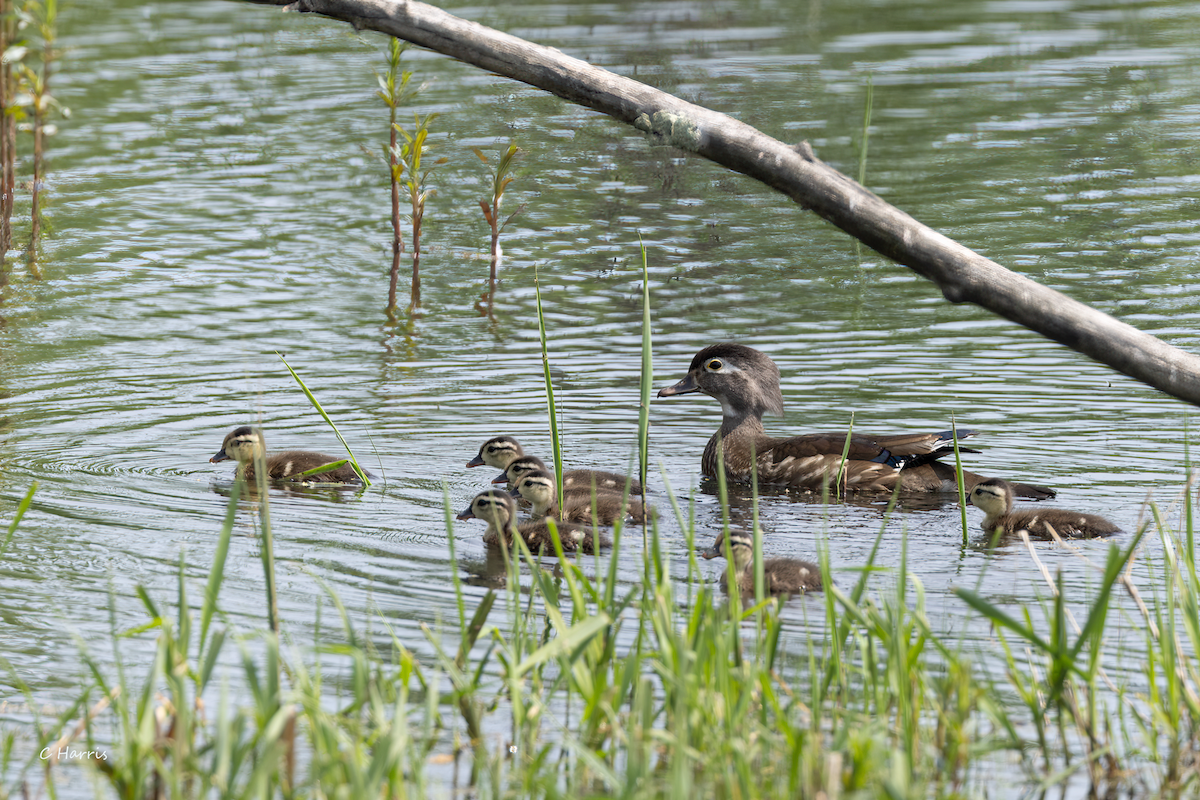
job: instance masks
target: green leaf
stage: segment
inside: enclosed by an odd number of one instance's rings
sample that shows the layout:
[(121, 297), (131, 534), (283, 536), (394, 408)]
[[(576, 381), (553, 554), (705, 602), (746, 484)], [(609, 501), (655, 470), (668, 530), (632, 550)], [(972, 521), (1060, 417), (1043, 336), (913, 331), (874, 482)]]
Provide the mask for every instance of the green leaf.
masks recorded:
[(564, 631), (560, 630), (558, 635), (549, 642), (536, 650), (516, 666), (513, 677), (519, 678), (533, 668), (546, 661), (557, 657), (564, 652), (572, 651), (610, 625), (612, 621), (608, 614), (602, 612), (581, 622)]
[(1008, 628), (1047, 654), (1054, 652), (1054, 648), (1028, 626), (1023, 624), (998, 607), (992, 604), (974, 592), (963, 588), (955, 588), (954, 593), (967, 603), (988, 618), (995, 624)]

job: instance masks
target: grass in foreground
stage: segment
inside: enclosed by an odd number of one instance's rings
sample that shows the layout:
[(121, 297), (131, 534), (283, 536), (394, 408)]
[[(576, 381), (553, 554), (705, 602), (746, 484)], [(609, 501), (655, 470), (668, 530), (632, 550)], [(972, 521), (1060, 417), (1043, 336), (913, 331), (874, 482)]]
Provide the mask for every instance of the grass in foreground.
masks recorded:
[[(91, 763), (118, 797), (403, 797), (450, 796), (446, 767), (477, 796), (766, 797), (828, 796), (994, 796), (995, 780), (1026, 782), (1023, 790), (1089, 786), (1098, 796), (1117, 791), (1173, 797), (1195, 789), (1200, 703), (1197, 699), (1200, 579), (1179, 538), (1160, 531), (1166, 550), (1163, 585), (1145, 604), (1146, 658), (1141, 691), (1114, 686), (1103, 670), (1104, 632), (1113, 624), (1116, 593), (1134, 591), (1128, 566), (1138, 541), (1110, 547), (1078, 627), (1057, 590), (1039, 608), (1013, 612), (974, 592), (960, 591), (963, 611), (994, 621), (1006, 671), (1002, 679), (987, 677), (961, 643), (939, 636), (926, 616), (924, 591), (903, 560), (870, 591), (873, 555), (855, 581), (832, 584), (826, 556), (821, 567), (830, 589), (821, 600), (798, 601), (813, 611), (816, 635), (798, 655), (780, 646), (785, 633), (776, 601), (726, 601), (698, 580), (692, 557), (685, 603), (656, 528), (649, 529), (640, 581), (618, 583), (614, 558), (589, 578), (592, 560), (538, 559), (525, 551), (509, 553), (509, 588), (471, 597), (453, 580), (459, 619), (441, 636), (427, 627), (423, 644), (363, 634), (331, 590), (325, 596), (342, 620), (342, 637), (317, 644), (318, 654), (285, 647), (270, 628), (242, 634), (231, 631), (220, 610), (220, 584), (237, 502), (233, 498), (199, 611), (191, 611), (183, 566), (173, 610), (140, 593), (149, 620), (139, 631), (112, 631), (113, 648), (128, 636), (156, 632), (156, 657), (137, 678), (122, 670), (111, 677), (85, 648), (92, 684), (67, 717), (35, 746), (105, 752)], [(239, 705), (230, 702), (217, 659), (231, 643), (241, 651), (234, 678), (248, 689)], [(59, 769), (32, 752), (25, 763), (25, 777), (44, 771), (50, 793)], [(331, 687), (323, 679), (317, 655), (340, 662), (344, 679)]]

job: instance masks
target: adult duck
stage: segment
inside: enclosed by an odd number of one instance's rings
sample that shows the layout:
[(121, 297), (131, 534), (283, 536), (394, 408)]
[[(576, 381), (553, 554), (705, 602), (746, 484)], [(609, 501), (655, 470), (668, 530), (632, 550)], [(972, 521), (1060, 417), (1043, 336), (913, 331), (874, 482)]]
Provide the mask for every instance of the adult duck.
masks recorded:
[[(723, 408), (723, 424), (707, 443), (701, 460), (703, 474), (716, 477), (719, 457), (730, 481), (748, 481), (755, 471), (760, 483), (818, 491), (825, 486), (853, 491), (892, 492), (898, 483), (907, 492), (948, 492), (957, 490), (954, 468), (937, 460), (953, 452), (953, 431), (875, 436), (854, 432), (843, 462), (847, 433), (814, 433), (779, 439), (765, 434), (761, 417), (768, 412), (781, 416), (783, 408), (779, 368), (768, 356), (757, 350), (734, 342), (706, 346), (694, 358), (684, 379), (659, 391), (658, 398), (701, 392), (718, 400)], [(1037, 499), (1052, 497), (1055, 492), (1047, 487), (1015, 483), (1012, 490), (1019, 496)], [(967, 492), (985, 477), (963, 471)], [(961, 428), (956, 432), (959, 439), (971, 438), (977, 432)], [(960, 452), (976, 452), (960, 447)]]

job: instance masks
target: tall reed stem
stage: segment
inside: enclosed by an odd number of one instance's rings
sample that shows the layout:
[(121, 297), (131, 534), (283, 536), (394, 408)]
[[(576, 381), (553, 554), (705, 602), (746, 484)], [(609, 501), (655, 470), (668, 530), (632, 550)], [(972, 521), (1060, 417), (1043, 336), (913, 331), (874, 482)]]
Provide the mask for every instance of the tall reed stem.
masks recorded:
[(390, 274), (387, 310), (391, 313), (396, 307), (396, 298), (399, 272), (404, 246), (401, 226), (400, 201), (400, 183), (398, 175), (399, 158), (397, 148), (396, 107), (391, 105), (389, 125), (390, 137), (388, 150), (389, 154), (391, 209), (391, 222), (393, 231), (392, 248), (392, 262)]
[(404, 166), (398, 141), (397, 112), (399, 106), (411, 98), (419, 90), (410, 87), (412, 72), (401, 69), (401, 57), (409, 45), (394, 37), (388, 40), (387, 68), (383, 74), (375, 74), (379, 88), (376, 94), (389, 109), (389, 139), (385, 155), (389, 170), (390, 185), (392, 240), (391, 244), (392, 258), (386, 311), (390, 317), (394, 317), (399, 272), (404, 246), (401, 215), (401, 185)]
[[(4, 59), (0, 67), (0, 285), (7, 284), (7, 255), (12, 243), (12, 230), (13, 192), (15, 169), (15, 111), (11, 106), (15, 92), (13, 67), (9, 59)], [(15, 32), (15, 21), (10, 8), (11, 0), (0, 0), (0, 53), (7, 53), (14, 42)]]
[[(648, 272), (648, 260), (645, 245), (640, 242), (643, 275), (642, 308), (642, 331), (638, 442), (639, 446), (639, 464), (638, 477), (642, 487), (641, 496), (643, 507), (646, 507), (646, 496), (648, 480), (649, 440), (649, 415), (653, 376), (652, 338), (650, 292)], [(645, 538), (645, 528), (642, 534)]]
[(540, 290), (540, 280), (535, 270), (535, 292), (538, 323), (550, 429), (552, 441), (552, 449), (559, 506), (564, 505), (563, 463), (561, 442), (556, 411), (556, 404), (552, 377), (548, 355), (547, 335)]

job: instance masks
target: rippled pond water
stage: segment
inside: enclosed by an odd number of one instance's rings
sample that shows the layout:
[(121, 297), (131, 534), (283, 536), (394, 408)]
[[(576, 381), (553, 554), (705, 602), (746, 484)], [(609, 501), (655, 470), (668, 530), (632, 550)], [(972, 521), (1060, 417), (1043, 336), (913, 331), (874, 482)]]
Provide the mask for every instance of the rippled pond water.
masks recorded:
[[(181, 552), (195, 581), (204, 579), (225, 508), (232, 469), (207, 462), (232, 427), (260, 419), (273, 446), (338, 452), (338, 444), (276, 357), (285, 353), (380, 482), (364, 492), (272, 492), (282, 619), (297, 642), (338, 627), (313, 608), (325, 581), (359, 620), (382, 616), (420, 657), (431, 656), (419, 627), (456, 620), (449, 582), (485, 561), (480, 526), (456, 523), (457, 563), (449, 562), (444, 507), (462, 508), (488, 477), (463, 467), (487, 437), (509, 432), (540, 454), (550, 451), (533, 289), (540, 278), (569, 465), (627, 469), (635, 452), (641, 311), (639, 237), (647, 245), (653, 297), (655, 377), (660, 388), (682, 377), (695, 350), (717, 340), (739, 340), (770, 353), (783, 371), (785, 417), (767, 420), (772, 433), (846, 428), (881, 432), (946, 429), (952, 420), (985, 432), (969, 469), (1057, 486), (1060, 505), (1104, 514), (1132, 531), (1154, 500), (1175, 525), (1188, 462), (1189, 408), (978, 308), (950, 306), (930, 285), (748, 179), (647, 141), (614, 121), (434, 54), (413, 50), (404, 59), (426, 86), (412, 110), (435, 113), (431, 152), (448, 160), (434, 172), (423, 238), (423, 314), (397, 326), (387, 325), (388, 193), (379, 157), (387, 111), (373, 95), (384, 40), (329, 21), (236, 2), (77, 2), (64, 9), (58, 95), (73, 113), (50, 146), (51, 223), (37, 280), (18, 264), (2, 297), (0, 386), (5, 408), (0, 489), (7, 520), (34, 480), (41, 486), (0, 567), (0, 651), (38, 703), (62, 710), (84, 680), (81, 646), (109, 665), (110, 593), (118, 630), (145, 622), (134, 588), (169, 597)], [(1064, 2), (864, 3), (651, 2), (462, 7), (457, 13), (583, 58), (734, 116), (786, 141), (808, 140), (823, 160), (856, 174), (867, 84), (874, 90), (865, 184), (915, 217), (1004, 265), (1195, 352), (1200, 246), (1200, 3)], [(1017, 607), (1046, 596), (1041, 577), (1019, 547), (992, 553), (963, 543), (957, 507), (909, 508), (891, 524), (879, 562), (895, 566), (906, 534), (909, 561), (928, 593), (931, 619), (967, 642), (987, 643), (988, 626), (965, 619), (951, 589), (964, 584)], [(767, 553), (812, 558), (826, 541), (835, 572), (854, 575), (882, 522), (881, 503), (830, 505), (776, 493), (760, 501)], [(699, 452), (720, 421), (716, 402), (692, 397), (652, 404), (652, 488), (694, 497), (701, 536), (719, 529), (720, 510), (699, 479)], [(477, 207), (488, 179), (471, 147), (497, 152), (511, 140), (523, 149), (508, 203), (525, 207), (509, 228), (493, 319), (473, 309), (487, 282), (487, 227)], [(262, 625), (262, 575), (249, 511), (238, 519), (222, 602), (235, 625)], [(1071, 551), (1045, 545), (1038, 554), (1074, 593), (1096, 580)], [(24, 699), (5, 675), (0, 723), (29, 725)], [(668, 516), (662, 530), (681, 581), (688, 571), (683, 533)], [(809, 629), (810, 597), (786, 605), (798, 643)], [(124, 641), (121, 659), (139, 664), (153, 641)], [(630, 547), (621, 571), (634, 576), (640, 562)], [(1083, 553), (1101, 559), (1106, 544), (1082, 543)]]

